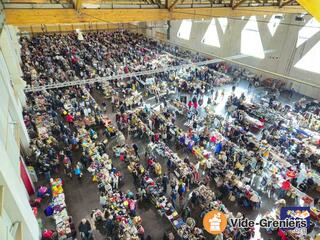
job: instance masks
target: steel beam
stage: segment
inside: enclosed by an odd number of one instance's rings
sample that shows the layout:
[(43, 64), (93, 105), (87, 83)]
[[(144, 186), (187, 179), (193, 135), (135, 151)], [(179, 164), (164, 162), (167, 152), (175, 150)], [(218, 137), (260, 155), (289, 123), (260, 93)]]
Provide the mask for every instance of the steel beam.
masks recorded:
[(256, 15), (264, 15), (282, 13), (293, 13), (297, 14), (307, 12), (299, 6), (286, 6), (282, 8), (275, 6), (266, 6), (264, 7), (239, 7), (235, 10), (233, 10), (229, 7), (205, 8), (191, 8), (177, 9), (177, 8), (170, 12), (166, 9), (85, 9), (81, 9), (80, 15), (73, 9), (5, 9), (6, 23), (7, 24), (18, 26), (34, 26), (44, 24), (64, 24), (89, 23), (105, 22), (106, 23), (127, 23), (135, 21), (139, 21), (143, 22), (150, 21), (161, 21), (187, 19), (209, 19), (213, 17), (219, 17), (223, 16), (228, 17), (236, 17)]
[(286, 1), (280, 0), (279, 7), (281, 8), (285, 6), (290, 4), (291, 3), (297, 1), (295, 0), (288, 0)]
[(74, 2), (74, 6), (77, 12), (78, 11), (79, 12), (82, 6), (82, 0), (75, 0)]
[(171, 4), (171, 0), (165, 0), (165, 8), (169, 9)]
[(168, 11), (172, 11), (175, 7), (176, 5), (179, 1), (180, 0), (174, 0), (173, 2), (168, 9), (170, 10)]
[(232, 9), (235, 9), (236, 8), (241, 4), (247, 0), (239, 0), (238, 2), (234, 1), (232, 1)]

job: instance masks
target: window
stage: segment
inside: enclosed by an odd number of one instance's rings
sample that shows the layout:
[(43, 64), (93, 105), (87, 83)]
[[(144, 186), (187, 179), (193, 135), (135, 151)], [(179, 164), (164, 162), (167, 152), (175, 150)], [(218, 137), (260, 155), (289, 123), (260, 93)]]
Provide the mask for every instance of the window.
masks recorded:
[(284, 15), (282, 14), (280, 15), (272, 15), (272, 16), (269, 21), (268, 25), (267, 25), (270, 32), (273, 37), (275, 33), (279, 25), (280, 25), (281, 20), (280, 16), (281, 17)]
[(19, 222), (18, 228), (15, 234), (15, 240), (23, 240), (23, 227), (21, 222)]
[(192, 26), (192, 21), (190, 20), (182, 20), (182, 22), (179, 28), (177, 35), (178, 37), (186, 40), (189, 40)]
[(203, 38), (202, 37), (202, 41), (204, 44), (220, 48), (220, 43), (219, 38), (215, 21), (215, 19), (213, 18), (210, 23), (206, 32)]
[(241, 33), (241, 53), (246, 55), (251, 56), (262, 59), (266, 57), (265, 56), (263, 46), (261, 40), (257, 22), (255, 16), (251, 16)]
[(228, 19), (226, 18), (218, 18), (218, 20), (224, 34), (225, 34), (228, 24)]
[(308, 51), (295, 65), (296, 68), (312, 72), (320, 74), (319, 62), (320, 50), (320, 41), (314, 45), (315, 46)]
[(19, 240), (23, 240), (23, 234), (22, 223), (20, 221), (16, 221), (12, 223), (9, 230), (10, 235), (14, 238), (12, 239)]
[(315, 18), (311, 18), (305, 25), (305, 26), (300, 29), (298, 35), (297, 43), (296, 47), (298, 47), (304, 43), (314, 35), (318, 32), (319, 32), (320, 28), (320, 24)]

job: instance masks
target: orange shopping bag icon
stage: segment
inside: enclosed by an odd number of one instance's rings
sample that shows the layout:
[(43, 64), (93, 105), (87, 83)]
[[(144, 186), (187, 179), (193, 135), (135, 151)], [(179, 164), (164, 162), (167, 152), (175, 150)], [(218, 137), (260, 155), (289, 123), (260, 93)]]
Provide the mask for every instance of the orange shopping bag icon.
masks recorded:
[(216, 210), (212, 210), (205, 215), (203, 219), (203, 225), (206, 231), (210, 233), (210, 234), (217, 235), (221, 233), (226, 229), (227, 223), (227, 219), (224, 213), (221, 212)]

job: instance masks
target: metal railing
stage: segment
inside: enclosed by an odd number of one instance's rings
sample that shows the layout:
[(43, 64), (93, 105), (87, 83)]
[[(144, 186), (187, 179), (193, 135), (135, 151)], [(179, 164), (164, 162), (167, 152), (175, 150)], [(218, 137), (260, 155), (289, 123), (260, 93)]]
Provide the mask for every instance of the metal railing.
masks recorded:
[[(139, 72), (135, 72), (126, 74), (120, 74), (112, 76), (104, 77), (95, 77), (97, 78), (79, 80), (64, 82), (54, 84), (50, 84), (42, 86), (31, 86), (26, 88), (24, 92), (31, 92), (42, 91), (52, 89), (67, 87), (79, 85), (99, 83), (107, 81), (116, 80), (135, 77), (155, 74), (164, 72), (177, 71), (184, 68), (188, 68), (192, 67), (210, 65), (208, 64), (216, 63), (224, 61), (220, 59), (213, 59), (215, 60), (210, 60), (198, 62), (196, 63), (182, 64), (178, 66), (175, 66), (159, 68), (152, 70), (148, 70)], [(217, 74), (228, 77), (228, 76), (220, 72), (215, 71)]]

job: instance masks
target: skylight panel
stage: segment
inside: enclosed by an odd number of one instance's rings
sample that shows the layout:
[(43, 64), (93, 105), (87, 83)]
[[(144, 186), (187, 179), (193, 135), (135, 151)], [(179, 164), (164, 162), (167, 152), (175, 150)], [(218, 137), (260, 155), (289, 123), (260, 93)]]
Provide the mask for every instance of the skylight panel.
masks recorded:
[(182, 22), (180, 26), (178, 31), (177, 36), (178, 37), (182, 39), (189, 40), (192, 26), (192, 21), (190, 20), (182, 20)]
[(210, 23), (206, 32), (205, 33), (204, 38), (203, 36), (202, 41), (204, 44), (220, 48), (220, 42), (217, 30), (217, 25), (216, 27), (215, 19), (213, 18)]
[(315, 46), (308, 51), (295, 65), (296, 68), (320, 74), (319, 60), (320, 52), (320, 41), (314, 45)]
[(314, 35), (319, 32), (320, 28), (320, 24), (315, 18), (311, 18), (305, 25), (305, 26), (300, 29), (298, 35), (297, 43), (296, 47), (298, 47), (304, 43)]
[(251, 56), (262, 59), (266, 58), (265, 57), (264, 51), (259, 31), (256, 17), (255, 16), (251, 16), (241, 33), (241, 53), (246, 55)]
[(226, 18), (218, 18), (218, 21), (221, 27), (224, 34), (225, 34), (228, 24), (228, 19)]
[(268, 24), (267, 25), (270, 32), (273, 37), (277, 29), (280, 24), (281, 20), (281, 18), (275, 16), (283, 16), (281, 15), (272, 15), (271, 19), (270, 19)]

